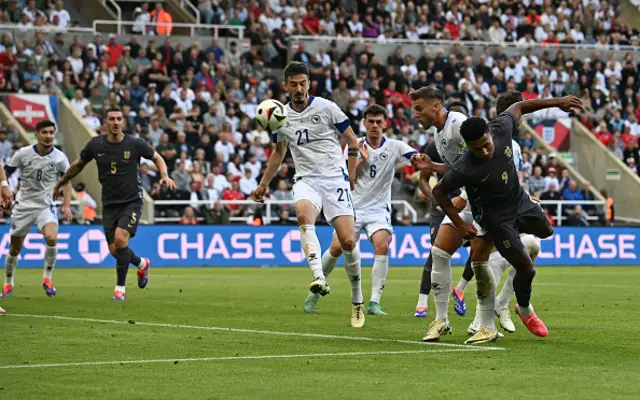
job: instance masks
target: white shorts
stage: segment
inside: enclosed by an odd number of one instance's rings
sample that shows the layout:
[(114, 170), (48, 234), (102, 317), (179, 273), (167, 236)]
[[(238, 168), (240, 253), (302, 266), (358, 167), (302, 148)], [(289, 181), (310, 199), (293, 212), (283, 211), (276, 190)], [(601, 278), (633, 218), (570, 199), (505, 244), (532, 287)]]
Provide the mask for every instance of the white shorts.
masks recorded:
[[(485, 230), (474, 220), (470, 205), (470, 202), (467, 201), (467, 204), (463, 210), (458, 214), (464, 222), (473, 224), (477, 231), (477, 236), (485, 236), (486, 234)], [(441, 224), (442, 225), (454, 225), (450, 218), (446, 214)]]
[(327, 222), (331, 223), (335, 217), (346, 215), (351, 216), (355, 216), (355, 209), (352, 200), (349, 182), (341, 178), (326, 179), (312, 178), (303, 178), (296, 181), (293, 186), (293, 190), (294, 204), (301, 200), (307, 200), (313, 203), (318, 209), (319, 212), (321, 209)]
[(360, 232), (364, 229), (369, 241), (374, 233), (380, 230), (387, 230), (391, 235), (394, 232), (391, 223), (390, 215), (383, 211), (375, 214), (369, 213), (364, 213), (358, 212), (356, 220), (354, 225), (355, 229), (356, 240), (360, 239)]
[(18, 208), (14, 208), (12, 216), (10, 235), (13, 236), (26, 236), (34, 224), (37, 225), (38, 231), (42, 231), (43, 227), (50, 223), (58, 224), (58, 219), (55, 205), (51, 205), (53, 206), (37, 210), (32, 209), (28, 210), (21, 210)]

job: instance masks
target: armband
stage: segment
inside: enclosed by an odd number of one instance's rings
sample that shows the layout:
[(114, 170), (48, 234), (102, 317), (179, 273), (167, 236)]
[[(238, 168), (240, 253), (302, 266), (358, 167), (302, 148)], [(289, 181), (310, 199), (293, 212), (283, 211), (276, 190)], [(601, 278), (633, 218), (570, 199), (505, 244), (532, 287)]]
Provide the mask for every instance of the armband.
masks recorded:
[(351, 157), (358, 157), (359, 154), (359, 150), (356, 148), (349, 148), (348, 151), (348, 156)]
[(0, 182), (0, 187), (4, 188), (5, 187), (9, 186), (8, 182), (5, 180), (4, 180)]

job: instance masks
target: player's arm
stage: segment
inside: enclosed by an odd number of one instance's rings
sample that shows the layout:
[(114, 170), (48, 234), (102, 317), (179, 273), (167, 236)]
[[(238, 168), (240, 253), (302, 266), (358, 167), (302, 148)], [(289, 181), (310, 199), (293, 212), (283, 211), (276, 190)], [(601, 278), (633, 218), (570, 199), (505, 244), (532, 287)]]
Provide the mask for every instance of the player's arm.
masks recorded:
[(439, 183), (433, 188), (433, 196), (438, 204), (455, 225), (465, 239), (470, 239), (475, 236), (477, 232), (473, 225), (465, 222), (462, 219), (459, 215), (459, 211), (448, 197), (448, 193), (453, 192), (465, 186), (465, 179), (460, 175), (452, 171), (448, 171)]
[(510, 106), (506, 111), (515, 117), (515, 121), (519, 121), (522, 116), (528, 114), (544, 109), (557, 107), (568, 113), (584, 112), (584, 108), (580, 99), (574, 96), (564, 96), (566, 97), (542, 99), (529, 100), (518, 102)]
[(343, 133), (347, 139), (348, 149), (348, 172), (349, 178), (351, 185), (351, 190), (354, 190), (357, 171), (359, 150), (357, 138), (350, 125)]
[[(167, 189), (172, 190), (176, 190), (177, 186), (175, 182), (168, 176), (168, 172), (166, 163), (162, 156), (158, 152), (154, 151), (153, 152), (152, 160), (156, 166), (156, 167), (159, 172), (161, 178), (159, 182), (162, 185), (166, 185)], [(148, 146), (145, 142), (144, 144)]]
[(1, 190), (0, 194), (1, 200), (2, 205), (7, 208), (11, 208), (13, 201), (13, 195), (10, 189), (9, 185), (7, 181), (8, 177), (5, 173), (4, 169), (0, 168), (0, 182)]
[(73, 162), (66, 171), (59, 182), (55, 185), (54, 190), (53, 196), (54, 200), (57, 200), (59, 196), (62, 187), (64, 187), (81, 172), (84, 168), (90, 161), (94, 159), (93, 139), (85, 147), (80, 154), (80, 158)]
[(251, 195), (254, 201), (262, 203), (268, 187), (283, 161), (287, 151), (288, 145), (286, 141), (278, 141), (275, 146), (274, 150), (270, 156), (263, 176), (255, 191)]

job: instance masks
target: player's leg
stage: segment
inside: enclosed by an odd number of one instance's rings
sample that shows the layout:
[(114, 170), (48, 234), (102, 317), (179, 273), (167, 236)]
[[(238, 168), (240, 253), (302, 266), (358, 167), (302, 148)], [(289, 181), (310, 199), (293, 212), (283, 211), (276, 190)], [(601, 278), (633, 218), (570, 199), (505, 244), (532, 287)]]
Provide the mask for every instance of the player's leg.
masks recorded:
[[(497, 288), (497, 285), (500, 281), (503, 273), (509, 266), (507, 262), (493, 246), (493, 248), (488, 260), (488, 266), (489, 272), (492, 274), (493, 280)], [(476, 307), (476, 311), (473, 322), (469, 326), (467, 332), (471, 335), (475, 334), (477, 330), (480, 325), (480, 314), (478, 309), (479, 303), (477, 303)]]
[(458, 315), (463, 316), (466, 314), (466, 305), (464, 300), (464, 296), (466, 288), (471, 279), (473, 278), (474, 274), (472, 267), (471, 257), (468, 257), (464, 268), (463, 273), (457, 285), (453, 287), (452, 291), (452, 295), (454, 300), (454, 310)]
[(22, 248), (25, 236), (12, 235), (10, 239), (10, 248), (5, 260), (5, 279), (1, 297), (8, 297), (12, 295), (15, 284), (15, 273), (18, 262), (18, 257)]
[(44, 237), (46, 245), (44, 261), (43, 280), (43, 287), (47, 296), (55, 296), (57, 292), (56, 288), (53, 286), (52, 279), (53, 271), (55, 267), (57, 256), (57, 247), (58, 225), (57, 220), (55, 223), (49, 222), (40, 229)]
[(495, 242), (496, 247), (500, 253), (513, 267), (516, 271), (513, 281), (513, 285), (517, 301), (516, 311), (529, 331), (538, 336), (548, 336), (548, 331), (545, 325), (537, 316), (530, 302), (532, 287), (532, 283), (536, 272), (532, 261), (528, 253), (515, 228), (515, 223), (501, 225), (501, 229), (497, 229), (497, 235), (492, 235)]
[(467, 344), (475, 344), (484, 343), (497, 340), (498, 333), (494, 323), (495, 296), (496, 288), (493, 275), (489, 269), (488, 261), (493, 245), (491, 238), (487, 235), (475, 237), (471, 243), (471, 250), (470, 259), (476, 281), (477, 307), (476, 311), (477, 323), (477, 329), (473, 336), (464, 342)]
[[(321, 260), (322, 270), (326, 279), (334, 269), (339, 258), (342, 254), (341, 247), (336, 234), (334, 233), (332, 237), (332, 242), (330, 248), (325, 251)], [(314, 293), (310, 291), (303, 304), (303, 311), (307, 313), (317, 312), (317, 304), (321, 296), (321, 293)]]
[(431, 284), (435, 302), (436, 314), (434, 321), (431, 323), (423, 341), (437, 341), (443, 333), (451, 333), (451, 329), (448, 319), (448, 304), (452, 284), (451, 257), (462, 243), (462, 237), (452, 223), (449, 218), (445, 218), (437, 235), (435, 243), (431, 250), (433, 261), (431, 277)]
[[(433, 263), (433, 259), (431, 251), (422, 270), (419, 298), (416, 306), (415, 317), (419, 318), (423, 318), (427, 317), (428, 297), (431, 290), (431, 276)], [(430, 238), (432, 247), (435, 243), (435, 241), (442, 222), (444, 218), (444, 213), (440, 211), (436, 210), (436, 212), (432, 211), (430, 217)]]
[[(513, 280), (516, 272), (514, 268), (510, 268), (508, 274), (507, 278), (504, 283), (501, 291), (496, 300), (496, 313), (499, 318), (501, 326), (508, 332), (515, 332), (515, 326), (512, 321), (510, 311), (508, 307), (510, 299), (514, 296)], [(536, 238), (532, 235), (521, 235), (521, 239), (531, 259), (534, 264), (541, 248)], [(508, 264), (497, 251), (491, 256), (498, 255), (503, 262), (504, 268), (500, 273), (500, 277), (506, 268), (508, 268)]]
[(11, 222), (10, 237), (10, 248), (5, 260), (5, 280), (2, 292), (2, 297), (9, 297), (13, 292), (15, 284), (15, 273), (18, 262), (18, 257), (22, 248), (24, 240), (29, 231), (35, 222), (37, 213), (29, 212), (23, 212), (17, 208), (14, 208)]
[(372, 224), (367, 226), (367, 231), (374, 248), (375, 257), (372, 269), (372, 291), (370, 301), (368, 305), (367, 313), (373, 315), (387, 315), (380, 306), (380, 300), (386, 283), (386, 279), (388, 274), (389, 262), (388, 252), (391, 239), (391, 227), (383, 227)]

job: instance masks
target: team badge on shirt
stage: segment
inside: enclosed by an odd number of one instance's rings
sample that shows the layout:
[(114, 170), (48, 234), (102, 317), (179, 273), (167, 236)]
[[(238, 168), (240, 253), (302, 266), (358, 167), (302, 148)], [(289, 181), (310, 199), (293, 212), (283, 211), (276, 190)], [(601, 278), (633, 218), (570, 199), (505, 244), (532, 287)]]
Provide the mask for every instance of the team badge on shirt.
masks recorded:
[(123, 157), (125, 160), (129, 160), (131, 155), (131, 152), (129, 151), (124, 151), (123, 156)]
[(313, 115), (311, 119), (314, 124), (319, 124), (321, 120), (320, 118), (321, 117), (317, 115)]

